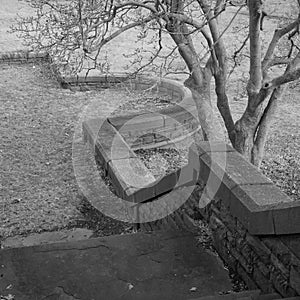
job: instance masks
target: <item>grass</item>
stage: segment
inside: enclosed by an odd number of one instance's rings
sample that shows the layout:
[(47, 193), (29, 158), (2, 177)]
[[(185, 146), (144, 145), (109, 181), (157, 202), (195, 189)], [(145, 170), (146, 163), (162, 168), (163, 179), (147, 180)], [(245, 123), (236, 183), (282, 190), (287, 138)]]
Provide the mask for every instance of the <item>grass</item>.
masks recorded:
[[(72, 145), (75, 126), (82, 126), (78, 122), (80, 114), (94, 99), (99, 105), (98, 109), (93, 108), (93, 114), (99, 116), (109, 116), (113, 107), (120, 107), (113, 113), (127, 113), (136, 111), (146, 107), (150, 108), (154, 106), (146, 96), (146, 106), (139, 93), (128, 92), (121, 88), (110, 90), (97, 90), (82, 92), (62, 89), (54, 78), (47, 72), (48, 66), (35, 64), (14, 65), (2, 64), (0, 68), (1, 129), (1, 148), (2, 166), (0, 171), (2, 187), (1, 193), (0, 230), (0, 236), (4, 237), (31, 232), (50, 231), (66, 227), (77, 226), (79, 222), (83, 226), (83, 219), (87, 217), (86, 204), (82, 204), (73, 170), (72, 159)], [(140, 103), (133, 108), (132, 105), (128, 105), (127, 112), (121, 104), (127, 100), (129, 104), (135, 100)], [(81, 214), (83, 209), (85, 217)]]

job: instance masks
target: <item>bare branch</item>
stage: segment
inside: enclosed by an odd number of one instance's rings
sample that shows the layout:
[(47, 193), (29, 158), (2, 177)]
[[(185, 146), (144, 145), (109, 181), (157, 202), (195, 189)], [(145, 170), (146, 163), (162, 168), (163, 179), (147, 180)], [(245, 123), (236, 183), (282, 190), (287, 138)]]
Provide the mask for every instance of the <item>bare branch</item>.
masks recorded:
[(294, 29), (298, 27), (300, 23), (300, 18), (297, 19), (297, 20), (291, 23), (285, 27), (281, 29), (275, 30), (274, 34), (262, 62), (262, 68), (264, 72), (265, 72), (268, 67), (272, 64), (272, 60), (274, 51), (280, 39), (285, 35), (290, 32)]
[(294, 81), (300, 78), (300, 68), (297, 69), (292, 71), (291, 71), (278, 77), (274, 79), (270, 82), (265, 83), (263, 87), (265, 89), (272, 89), (284, 84)]
[(133, 28), (149, 22), (156, 18), (154, 17), (156, 16), (150, 16), (146, 18), (137, 22), (132, 23), (120, 28), (109, 36), (99, 41), (101, 42), (98, 43), (94, 45), (95, 49), (90, 49), (93, 51), (101, 49), (102, 47), (113, 39), (120, 35), (126, 31)]
[(237, 58), (238, 56), (242, 51), (245, 47), (249, 39), (249, 33), (243, 41), (241, 45), (234, 53), (232, 58), (234, 62), (234, 64), (231, 70), (228, 75), (228, 76), (227, 80), (229, 78), (238, 64), (237, 62)]

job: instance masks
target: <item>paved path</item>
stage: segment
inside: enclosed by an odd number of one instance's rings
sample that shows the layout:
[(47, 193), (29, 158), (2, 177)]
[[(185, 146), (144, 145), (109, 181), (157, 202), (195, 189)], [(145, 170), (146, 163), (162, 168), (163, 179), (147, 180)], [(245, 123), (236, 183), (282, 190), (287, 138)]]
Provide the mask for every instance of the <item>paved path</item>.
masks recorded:
[(163, 299), (190, 299), (208, 295), (213, 295), (230, 290), (231, 286), (228, 275), (216, 257), (197, 246), (194, 238), (191, 234), (182, 232), (158, 232), (150, 234), (144, 233), (115, 236), (64, 243), (58, 243), (29, 247), (6, 249), (0, 252), (0, 296), (15, 295), (15, 300), (45, 300), (66, 300), (79, 299), (83, 300), (116, 299)]

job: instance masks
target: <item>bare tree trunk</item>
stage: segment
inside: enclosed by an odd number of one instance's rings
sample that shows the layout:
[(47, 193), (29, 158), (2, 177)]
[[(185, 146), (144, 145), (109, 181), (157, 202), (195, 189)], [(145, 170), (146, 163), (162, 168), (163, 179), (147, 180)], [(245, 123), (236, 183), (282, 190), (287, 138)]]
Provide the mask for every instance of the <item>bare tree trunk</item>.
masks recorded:
[[(248, 105), (243, 115), (235, 124), (235, 139), (233, 143), (234, 148), (242, 154), (248, 161), (252, 162), (254, 161), (253, 154), (253, 149), (255, 142), (255, 137), (261, 116), (263, 112), (261, 105), (258, 104), (261, 90), (263, 77), (261, 63), (262, 60), (261, 55), (260, 24), (262, 12), (262, 2), (259, 0), (248, 0), (249, 16), (249, 26), (250, 48), (250, 76), (247, 87), (248, 97)], [(268, 95), (262, 95), (265, 97)]]
[(211, 103), (211, 83), (212, 75), (210, 69), (206, 68), (202, 68), (202, 82), (196, 82), (192, 76), (188, 78), (185, 82), (185, 86), (191, 90), (197, 109), (200, 123), (202, 128), (205, 140), (214, 141), (224, 141), (225, 137), (221, 124), (217, 118)]
[[(224, 140), (224, 135), (220, 124), (216, 118), (212, 105), (210, 91), (212, 76), (212, 63), (210, 59), (204, 68), (201, 65), (188, 29), (187, 28), (186, 24), (181, 23), (175, 19), (170, 19), (169, 23), (165, 26), (177, 46), (180, 54), (184, 60), (190, 72), (190, 77), (185, 82), (185, 84), (191, 91), (198, 110), (199, 121), (203, 131), (206, 140)], [(172, 2), (171, 13), (181, 13), (184, 1), (180, 0), (174, 0)]]

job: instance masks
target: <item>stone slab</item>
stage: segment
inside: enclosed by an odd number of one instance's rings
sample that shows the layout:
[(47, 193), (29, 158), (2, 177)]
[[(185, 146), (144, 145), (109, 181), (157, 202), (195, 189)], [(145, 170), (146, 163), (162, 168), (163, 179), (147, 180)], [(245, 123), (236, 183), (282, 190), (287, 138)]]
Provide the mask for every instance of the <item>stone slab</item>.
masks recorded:
[(222, 142), (214, 141), (209, 142), (207, 141), (204, 141), (200, 142), (191, 146), (190, 151), (191, 151), (191, 155), (196, 155), (200, 156), (204, 154), (204, 153), (219, 152), (236, 152), (236, 150), (230, 145)]
[(253, 184), (264, 185), (273, 185), (272, 181), (262, 174), (256, 167), (252, 165), (243, 158), (239, 153), (230, 151), (224, 152), (217, 152), (203, 153), (200, 157), (200, 176), (203, 181), (207, 182), (209, 176), (213, 176), (217, 177), (216, 180), (218, 179), (230, 190), (236, 186), (245, 184), (249, 185)]
[(30, 234), (27, 236), (16, 236), (7, 238), (1, 242), (1, 249), (8, 248), (25, 247), (39, 245), (52, 243), (57, 242), (75, 241), (88, 239), (93, 235), (93, 231), (85, 228), (75, 228), (68, 230), (63, 230), (51, 232), (47, 232)]
[(284, 201), (286, 202), (279, 203), (273, 210), (273, 215), (275, 230), (276, 234), (280, 235), (287, 234), (299, 234), (300, 232), (300, 201)]
[(240, 185), (233, 189), (230, 200), (230, 211), (235, 216), (243, 223), (251, 234), (258, 235), (278, 234), (291, 233), (289, 230), (292, 228), (299, 228), (299, 221), (297, 221), (287, 229), (286, 223), (287, 224), (292, 221), (296, 217), (288, 219), (287, 210), (278, 210), (278, 207), (282, 207), (282, 204), (295, 206), (290, 198), (274, 185)]
[(176, 172), (172, 172), (172, 173), (166, 175), (158, 180), (157, 184), (155, 186), (155, 193), (157, 196), (169, 191), (173, 189), (176, 185), (178, 180), (178, 176)]
[[(108, 119), (109, 123), (113, 126), (119, 131), (124, 131), (149, 130), (152, 128), (161, 127), (164, 125), (164, 117), (157, 113), (141, 112), (142, 113), (113, 117), (109, 117)], [(124, 127), (124, 129), (121, 128)]]
[[(146, 188), (150, 185), (149, 193), (144, 193), (145, 198), (138, 200), (143, 201), (153, 198), (151, 190), (151, 186), (155, 183), (156, 179), (149, 170), (143, 163), (139, 158), (134, 157), (126, 159), (114, 159), (108, 163), (108, 175), (112, 180), (114, 184), (120, 191), (122, 197), (126, 200), (133, 200), (133, 193), (141, 189)], [(128, 189), (133, 188), (135, 189)]]
[(151, 184), (147, 187), (143, 188), (139, 188), (129, 187), (125, 189), (124, 194), (125, 192), (124, 198), (125, 200), (130, 201), (136, 203), (140, 203), (149, 200), (153, 199), (156, 196), (154, 187), (155, 183), (154, 183), (152, 184)]
[[(182, 232), (158, 232), (150, 234), (142, 233), (128, 235), (114, 236), (67, 243), (58, 243), (39, 246), (0, 250), (0, 295), (14, 295), (16, 299), (28, 300), (37, 299), (74, 299), (78, 300), (107, 299), (147, 299), (151, 300), (164, 299), (187, 299), (204, 296), (213, 295), (230, 290), (231, 284), (227, 273), (216, 256), (212, 255), (196, 245), (196, 240), (190, 234)], [(196, 291), (191, 291), (192, 287)]]
[(99, 118), (89, 120), (83, 123), (84, 140), (88, 142), (91, 148), (105, 165), (112, 159), (121, 159), (125, 158), (136, 157), (134, 153), (123, 139), (121, 135), (116, 131), (114, 127), (109, 124), (106, 120)]

